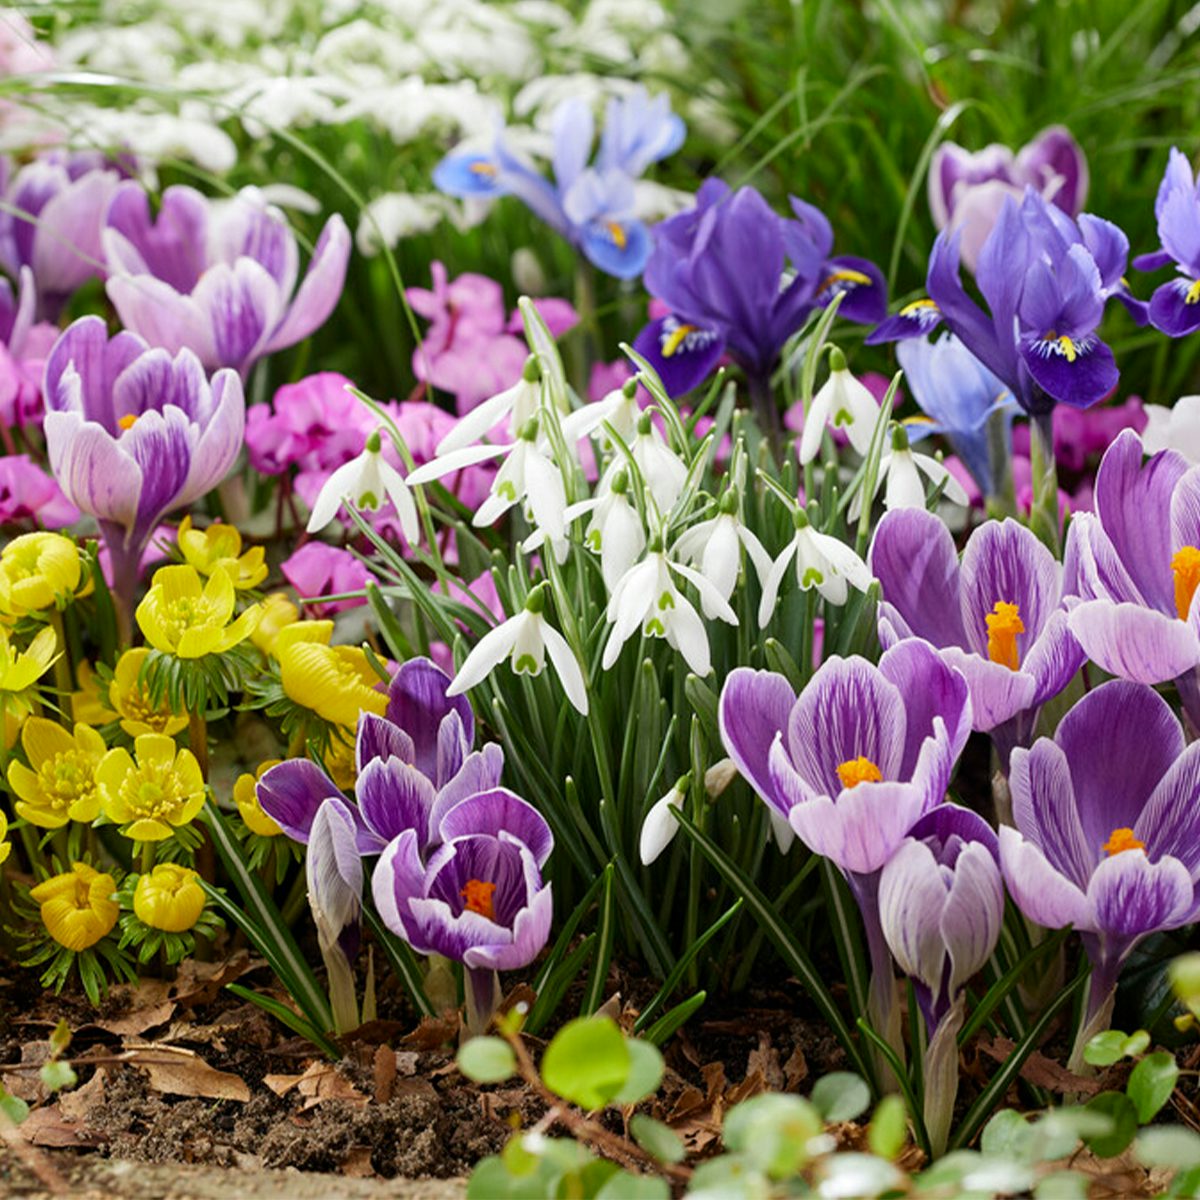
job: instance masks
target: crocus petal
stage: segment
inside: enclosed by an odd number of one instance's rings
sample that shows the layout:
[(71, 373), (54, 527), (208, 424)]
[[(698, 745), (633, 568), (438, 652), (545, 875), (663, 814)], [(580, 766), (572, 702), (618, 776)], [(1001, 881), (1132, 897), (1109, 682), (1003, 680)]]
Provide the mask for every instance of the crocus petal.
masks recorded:
[(432, 782), (414, 766), (394, 757), (385, 759), (377, 758), (367, 763), (356, 781), (355, 792), (362, 818), (369, 830), (380, 839), (379, 849), (407, 829), (415, 829), (422, 847), (430, 842), (429, 820), (435, 798), (435, 790)]
[(475, 730), (473, 712), (467, 699), (449, 696), (450, 677), (429, 658), (413, 658), (402, 664), (389, 684), (386, 717), (408, 733), (414, 744), (415, 766), (430, 778), (436, 778), (438, 733), (444, 717), (450, 712), (456, 712), (462, 724), (462, 736), (467, 747), (473, 742)]
[(1093, 915), (1094, 927), (1100, 931), (1121, 937), (1131, 937), (1176, 927), (1187, 922), (1193, 915), (1195, 907), (1195, 889), (1188, 871), (1178, 859), (1168, 856), (1152, 863), (1143, 851), (1133, 850), (1113, 855), (1100, 863), (1092, 877), (1088, 890), (1088, 899)]
[(1083, 890), (1100, 855), (1100, 846), (1089, 840), (1083, 829), (1068, 760), (1060, 747), (1050, 739), (1041, 738), (1030, 749), (1016, 747), (1011, 754), (1009, 768), (1009, 784), (1012, 800), (1014, 824), (1024, 837), (1040, 848), (1054, 868)]
[(955, 864), (953, 882), (942, 913), (939, 931), (951, 957), (952, 969), (948, 984), (950, 993), (954, 994), (987, 963), (998, 941), (1004, 914), (1004, 891), (998, 864), (985, 846), (972, 844), (963, 848)]
[(87, 421), (77, 412), (47, 412), (43, 425), (51, 467), (58, 483), (66, 497), (81, 510), (130, 531), (135, 523), (143, 484), (142, 469), (99, 424)]
[(275, 329), (262, 352), (269, 354), (302, 340), (323, 324), (335, 307), (342, 293), (351, 247), (350, 234), (341, 216), (335, 213), (327, 222), (314, 249), (307, 272), (283, 320)]
[(1193, 742), (1175, 760), (1160, 781), (1132, 827), (1135, 837), (1152, 847), (1156, 857), (1169, 855), (1180, 861), (1194, 878), (1200, 876), (1200, 802), (1200, 742)]
[(1039, 848), (1011, 827), (1001, 826), (999, 833), (1001, 865), (1006, 885), (1016, 904), (1027, 917), (1048, 928), (1062, 928), (1069, 925), (1080, 931), (1092, 931), (1095, 927), (1090, 902), (1082, 890), (1053, 867)]
[(336, 785), (313, 763), (306, 759), (293, 759), (276, 765), (265, 772), (256, 785), (256, 793), (260, 806), (283, 830), (293, 840), (307, 845), (315, 814), (325, 799), (342, 795)]
[(409, 908), (410, 902), (424, 893), (424, 869), (421, 862), (416, 831), (411, 829), (403, 832), (383, 850), (372, 876), (372, 892), (376, 909), (381, 919), (388, 928), (407, 940), (419, 951), (424, 952), (425, 948), (413, 941), (417, 930)]
[(360, 774), (372, 759), (396, 757), (407, 763), (414, 762), (415, 754), (412, 740), (407, 733), (386, 718), (370, 712), (361, 712), (358, 722), (356, 740), (356, 769)]
[(494, 743), (488, 743), (482, 749), (467, 756), (457, 774), (439, 789), (430, 820), (431, 829), (436, 833), (440, 829), (441, 821), (451, 808), (474, 794), (491, 790), (499, 784), (504, 764), (503, 748)]
[(796, 695), (785, 677), (774, 672), (737, 668), (727, 677), (720, 696), (718, 718), (722, 743), (742, 775), (765, 802), (785, 817), (788, 806), (776, 793), (768, 766), (772, 744), (787, 728), (789, 715), (796, 702)]
[(1037, 682), (1033, 676), (1023, 671), (1014, 671), (977, 654), (965, 652), (956, 647), (947, 647), (940, 652), (947, 663), (958, 670), (966, 679), (970, 693), (972, 717), (975, 730), (987, 732), (1033, 706), (1037, 690)]
[(507, 789), (497, 787), (467, 797), (446, 812), (440, 819), (438, 832), (443, 842), (475, 834), (488, 834), (500, 838), (512, 838), (528, 848), (539, 868), (544, 865), (555, 844), (549, 825), (534, 807)]
[(474, 946), (466, 950), (463, 956), (464, 965), (470, 968), (488, 968), (494, 970), (516, 970), (529, 964), (544, 947), (549, 936), (553, 914), (552, 887), (548, 884), (534, 895), (528, 906), (518, 912), (513, 923), (511, 943), (507, 944)]
[(888, 946), (902, 971), (936, 993), (940, 989), (948, 946), (943, 938), (940, 922), (947, 899), (947, 889), (933, 854), (924, 843), (908, 839), (885, 866), (880, 874), (879, 893), (880, 922)]
[(1148, 608), (1130, 603), (1113, 604), (1103, 599), (1076, 604), (1070, 611), (1068, 626), (1087, 656), (1110, 674), (1139, 683), (1152, 684), (1168, 681), (1200, 665), (1200, 640), (1187, 623)]
[(207, 312), (189, 296), (183, 296), (168, 284), (149, 275), (113, 276), (106, 282), (106, 291), (124, 326), (155, 346), (159, 346), (173, 354), (186, 347), (194, 352), (207, 367), (224, 365), (217, 356), (212, 326)]

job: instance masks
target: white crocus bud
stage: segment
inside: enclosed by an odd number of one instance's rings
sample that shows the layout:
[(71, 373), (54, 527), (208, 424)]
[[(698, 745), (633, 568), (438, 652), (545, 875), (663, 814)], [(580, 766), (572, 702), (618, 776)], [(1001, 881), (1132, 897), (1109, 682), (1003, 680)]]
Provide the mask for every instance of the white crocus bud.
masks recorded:
[(847, 369), (845, 357), (835, 346), (830, 353), (830, 375), (813, 399), (805, 419), (800, 442), (799, 458), (802, 465), (813, 461), (819, 452), (825, 425), (845, 431), (854, 450), (863, 457), (867, 454), (879, 412), (879, 405), (868, 389)]
[(648, 866), (658, 859), (674, 838), (680, 825), (672, 813), (681, 810), (684, 799), (691, 786), (691, 775), (687, 774), (676, 781), (674, 787), (653, 805), (643, 821), (639, 841), (639, 856), (643, 865)]

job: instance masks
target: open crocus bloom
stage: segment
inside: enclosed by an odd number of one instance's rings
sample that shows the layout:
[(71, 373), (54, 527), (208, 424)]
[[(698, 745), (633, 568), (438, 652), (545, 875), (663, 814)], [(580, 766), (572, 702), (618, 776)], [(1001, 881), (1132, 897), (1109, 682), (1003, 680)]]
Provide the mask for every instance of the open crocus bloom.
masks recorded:
[(109, 269), (108, 294), (125, 327), (173, 353), (187, 347), (209, 368), (232, 367), (244, 376), (257, 359), (305, 339), (325, 321), (340, 297), (350, 252), (350, 235), (341, 216), (329, 218), (314, 248), (307, 274), (296, 288), (299, 265), (296, 238), (280, 211), (268, 205), (255, 189), (246, 189), (228, 201), (213, 201), (185, 185), (166, 188), (157, 218), (152, 218), (147, 194), (133, 181), (120, 185), (109, 206), (103, 240)]
[(1110, 680), (1087, 695), (1063, 718), (1054, 736), (1013, 752), (1010, 778), (1015, 826), (1000, 829), (1000, 856), (1005, 879), (1014, 901), (1029, 918), (1052, 929), (1070, 925), (1080, 932), (1093, 965), (1090, 1016), (1094, 1016), (1111, 997), (1122, 963), (1143, 935), (1193, 922), (1197, 907), (1196, 883), (1200, 878), (1200, 806), (1197, 789), (1200, 743), (1185, 746), (1182, 728), (1166, 702), (1148, 686)]
[(966, 681), (926, 643), (912, 638), (886, 651), (877, 667), (858, 657), (827, 659), (798, 698), (782, 674), (741, 668), (731, 672), (721, 693), (719, 715), (723, 743), (741, 773), (775, 814), (783, 818), (812, 851), (829, 858), (846, 873), (865, 874), (880, 870), (918, 819), (944, 797), (954, 763), (971, 730), (971, 710)]
[(1067, 627), (1067, 614), (1061, 605), (1062, 569), (1032, 531), (1012, 520), (986, 522), (971, 534), (960, 564), (949, 529), (937, 516), (923, 510), (907, 509), (887, 513), (877, 528), (870, 553), (870, 568), (882, 586), (883, 600), (879, 608), (879, 638), (885, 647), (915, 636), (937, 647), (944, 661), (964, 674), (970, 689), (974, 728), (990, 732), (1002, 747), (1029, 736), (1037, 707), (1063, 689), (1082, 663), (1083, 655)]
[[(422, 851), (431, 844), (444, 814), (468, 796), (497, 787), (503, 764), (503, 751), (492, 743), (473, 753), (474, 719), (467, 698), (446, 696), (451, 678), (427, 658), (404, 662), (390, 682), (385, 716), (364, 712), (359, 716), (356, 743), (358, 805), (347, 807), (356, 825), (358, 851), (363, 854), (376, 854), (404, 830), (414, 830)], [(306, 759), (290, 759), (268, 770), (256, 785), (261, 808), (294, 840), (307, 845), (316, 815), (326, 798), (343, 798), (337, 786), (318, 766)]]
[(1194, 717), (1198, 711), (1191, 672), (1200, 664), (1200, 607), (1193, 603), (1200, 579), (1200, 468), (1190, 468), (1182, 455), (1173, 450), (1161, 451), (1143, 464), (1143, 444), (1133, 431), (1125, 431), (1114, 441), (1101, 462), (1095, 485), (1095, 514), (1078, 514), (1070, 526), (1065, 559), (1068, 584), (1071, 630), (1091, 659), (1111, 674), (1136, 682), (1153, 684), (1181, 677), (1183, 700)]

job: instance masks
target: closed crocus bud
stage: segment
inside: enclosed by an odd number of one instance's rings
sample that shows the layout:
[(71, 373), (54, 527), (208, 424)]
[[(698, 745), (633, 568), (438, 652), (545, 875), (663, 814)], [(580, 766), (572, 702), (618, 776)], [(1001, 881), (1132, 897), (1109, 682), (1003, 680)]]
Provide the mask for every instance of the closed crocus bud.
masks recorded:
[(673, 788), (652, 806), (644, 819), (639, 840), (639, 854), (643, 865), (649, 866), (659, 857), (675, 837), (679, 824), (670, 810), (681, 810), (684, 799), (691, 785), (691, 774), (677, 780)]
[(71, 870), (48, 879), (31, 889), (30, 898), (39, 905), (42, 922), (52, 938), (69, 950), (82, 951), (96, 944), (115, 927), (119, 914), (119, 907), (113, 896), (117, 888), (113, 876), (98, 871), (84, 863), (75, 863)]
[(148, 927), (171, 933), (181, 933), (192, 929), (202, 914), (207, 900), (196, 871), (173, 863), (161, 863), (139, 877), (134, 893), (133, 906), (136, 916)]

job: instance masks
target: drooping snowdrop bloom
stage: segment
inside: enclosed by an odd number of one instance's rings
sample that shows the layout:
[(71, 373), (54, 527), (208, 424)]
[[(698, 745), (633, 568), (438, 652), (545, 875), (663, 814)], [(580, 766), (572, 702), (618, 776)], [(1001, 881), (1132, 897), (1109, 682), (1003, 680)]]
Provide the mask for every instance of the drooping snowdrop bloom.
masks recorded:
[(1008, 889), (1019, 908), (1032, 920), (1051, 929), (1071, 926), (1081, 934), (1092, 968), (1088, 1006), (1071, 1065), (1077, 1070), (1088, 1038), (1107, 1026), (1120, 968), (1143, 936), (1191, 923), (1197, 916), (1200, 875), (1200, 795), (1197, 788), (1200, 742), (1185, 747), (1184, 731), (1167, 703), (1151, 687), (1114, 679), (1092, 690), (1065, 715), (1052, 738), (1040, 738), (1031, 749), (1014, 750), (1010, 777), (1015, 827), (1000, 827), (1000, 859)]
[(613, 627), (603, 653), (602, 665), (607, 671), (615, 663), (625, 643), (640, 627), (643, 635), (663, 638), (683, 655), (691, 670), (702, 678), (711, 670), (710, 649), (704, 622), (690, 602), (676, 586), (673, 575), (677, 575), (695, 586), (704, 604), (718, 617), (732, 625), (739, 624), (736, 614), (716, 589), (702, 574), (668, 558), (660, 538), (655, 540), (645, 558), (627, 571), (612, 590), (605, 615)]
[[(875, 495), (883, 488), (885, 509), (926, 508), (926, 493), (922, 474), (936, 487), (944, 485), (942, 496), (951, 503), (964, 507), (969, 504), (969, 499), (962, 486), (939, 460), (929, 455), (912, 450), (906, 427), (900, 424), (893, 424), (891, 448), (881, 456), (876, 480)], [(862, 490), (860, 489), (851, 505), (849, 516), (852, 521), (857, 519), (862, 509)]]
[(537, 357), (532, 355), (526, 359), (520, 379), (514, 385), (483, 401), (466, 414), (438, 444), (436, 453), (441, 456), (469, 446), (483, 438), (507, 418), (511, 429), (515, 431), (524, 427), (538, 412), (541, 393), (541, 371)]
[(793, 510), (794, 536), (771, 565), (763, 580), (763, 592), (759, 612), (760, 627), (765, 628), (773, 616), (780, 588), (794, 558), (797, 583), (803, 592), (815, 588), (828, 603), (839, 605), (845, 604), (850, 586), (865, 592), (872, 582), (871, 571), (853, 549), (834, 536), (822, 533), (813, 527), (805, 510), (798, 506)]
[(545, 620), (544, 612), (547, 584), (542, 583), (531, 591), (522, 610), (484, 635), (466, 658), (447, 691), (448, 696), (461, 695), (476, 686), (507, 657), (515, 674), (541, 675), (548, 654), (568, 698), (574, 707), (585, 716), (588, 711), (587, 687), (581, 666), (563, 636)]
[[(696, 568), (712, 585), (724, 601), (728, 602), (736, 585), (741, 563), (740, 547), (744, 546), (760, 579), (768, 577), (772, 564), (769, 555), (754, 532), (741, 522), (737, 514), (738, 496), (731, 489), (720, 501), (716, 515), (693, 526), (680, 536), (673, 547), (676, 556)], [(702, 596), (702, 611), (710, 620), (718, 615)]]
[(325, 529), (345, 503), (365, 511), (375, 511), (381, 508), (386, 500), (390, 500), (400, 520), (402, 532), (411, 545), (419, 540), (418, 516), (411, 492), (404, 478), (383, 458), (381, 433), (377, 429), (369, 435), (362, 453), (333, 472), (323, 486), (314, 503), (307, 527), (309, 534)]
[(844, 431), (855, 451), (864, 458), (868, 453), (881, 408), (873, 395), (848, 369), (844, 355), (836, 347), (830, 352), (830, 376), (813, 398), (810, 409), (805, 418), (798, 454), (801, 464), (811, 463), (820, 451), (822, 436), (826, 426)]
[(985, 522), (970, 535), (960, 564), (951, 533), (939, 517), (920, 508), (887, 513), (878, 525), (869, 554), (870, 567), (882, 586), (883, 598), (879, 608), (879, 637), (885, 648), (911, 638), (924, 639), (969, 681), (975, 729), (991, 733), (1004, 761), (1011, 747), (1028, 739), (1040, 705), (1063, 690), (1083, 662), (1083, 653), (1069, 630), (1063, 600), (1063, 570), (1032, 531), (1012, 520)]
[(845, 874), (862, 911), (873, 968), (872, 1010), (877, 1030), (895, 1044), (899, 1043), (891, 962), (879, 919), (879, 874), (920, 818), (943, 800), (953, 768), (971, 730), (971, 704), (966, 680), (923, 641), (912, 639), (885, 651), (877, 667), (860, 658), (831, 657), (819, 668), (798, 698), (783, 675), (740, 667), (729, 674), (722, 690), (718, 710), (722, 742), (740, 771), (770, 810), (787, 822), (809, 849), (830, 859)]
[[(627, 445), (633, 442), (642, 413), (638, 400), (640, 378), (636, 374), (595, 402), (583, 406), (562, 419), (563, 434), (568, 447), (574, 448), (579, 440), (592, 434), (607, 423)], [(607, 446), (609, 439), (605, 433), (603, 443)]]
[(679, 823), (672, 814), (673, 810), (681, 810), (685, 798), (691, 786), (691, 774), (679, 778), (673, 787), (652, 806), (644, 818), (639, 837), (639, 857), (644, 866), (651, 866), (668, 847), (678, 831)]
[(1200, 464), (1200, 395), (1183, 396), (1171, 407), (1150, 404), (1143, 406), (1147, 421), (1141, 436), (1145, 452), (1150, 455), (1169, 449), (1177, 451), (1192, 465)]
[[(629, 479), (627, 470), (617, 468), (606, 487), (598, 488), (597, 495), (568, 506), (563, 516), (567, 525), (585, 516), (590, 516), (584, 535), (585, 544), (600, 555), (602, 577), (610, 594), (620, 579), (641, 556), (646, 544), (646, 535), (641, 518), (629, 498)], [(527, 553), (536, 549), (541, 540), (540, 530), (522, 544)]]
[[(680, 495), (687, 480), (688, 472), (686, 464), (669, 446), (653, 423), (651, 412), (644, 412), (638, 417), (634, 436), (629, 446), (630, 453), (660, 514), (665, 515), (670, 512)], [(626, 466), (623, 456), (616, 456), (600, 480), (599, 489), (602, 493), (610, 487), (612, 478)]]

